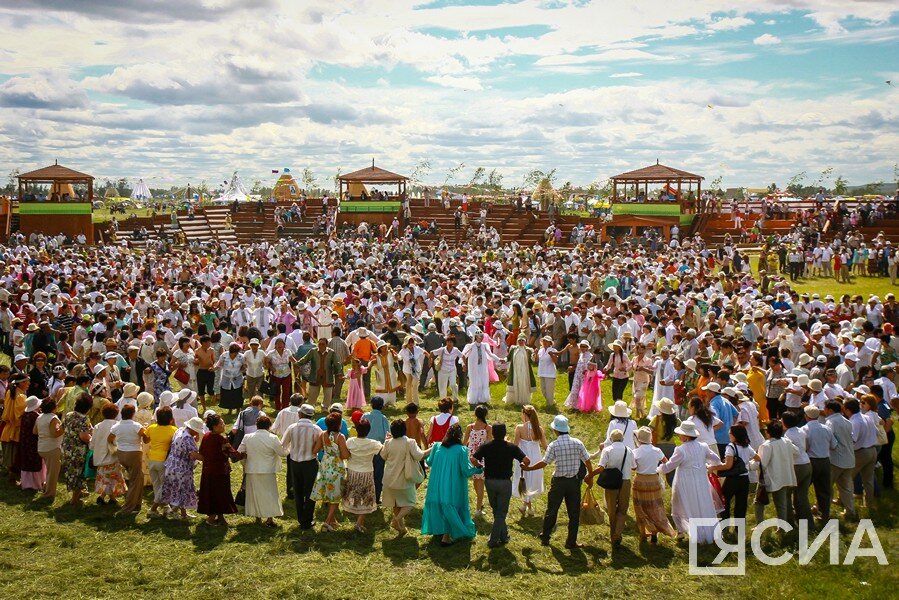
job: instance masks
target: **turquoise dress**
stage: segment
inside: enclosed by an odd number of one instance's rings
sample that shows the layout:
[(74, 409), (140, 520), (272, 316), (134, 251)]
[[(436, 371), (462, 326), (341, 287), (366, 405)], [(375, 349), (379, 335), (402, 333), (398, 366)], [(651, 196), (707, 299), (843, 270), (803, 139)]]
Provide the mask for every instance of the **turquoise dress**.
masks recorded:
[(483, 469), (470, 465), (468, 448), (459, 444), (444, 449), (441, 443), (435, 443), (427, 460), (430, 470), (421, 527), (422, 534), (435, 536), (447, 534), (454, 539), (475, 537), (475, 523), (471, 520), (468, 491), (468, 479), (473, 475), (482, 473)]

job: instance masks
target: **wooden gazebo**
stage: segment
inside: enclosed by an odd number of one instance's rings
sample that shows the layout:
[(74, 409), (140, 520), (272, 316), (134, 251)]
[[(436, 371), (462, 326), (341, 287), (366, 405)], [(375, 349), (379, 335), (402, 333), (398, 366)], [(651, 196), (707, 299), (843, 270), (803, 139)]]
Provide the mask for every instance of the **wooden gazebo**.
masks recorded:
[(657, 160), (657, 164), (624, 173), (612, 177), (612, 197), (618, 200), (618, 187), (622, 185), (626, 189), (632, 185), (635, 189), (635, 196), (639, 195), (642, 189), (645, 198), (649, 198), (649, 184), (664, 184), (667, 191), (673, 191), (681, 205), (684, 206), (684, 191), (692, 192), (695, 184), (695, 192), (694, 196), (697, 200), (701, 194), (701, 184), (704, 178), (702, 176), (661, 164)]
[(344, 200), (344, 190), (347, 190), (347, 200), (361, 197), (365, 184), (397, 186), (397, 194), (400, 198), (405, 197), (408, 177), (391, 172), (375, 166), (375, 162), (373, 158), (371, 167), (366, 168), (339, 176), (339, 197)]
[[(94, 241), (92, 217), (93, 187), (94, 177), (56, 163), (52, 165), (26, 173), (18, 175), (19, 225), (20, 231), (26, 235), (34, 232), (52, 235), (63, 233), (73, 238), (82, 232), (90, 245)], [(50, 188), (45, 195), (41, 189), (36, 195), (28, 186), (46, 185)], [(86, 185), (86, 194), (77, 194), (74, 189), (75, 185)]]

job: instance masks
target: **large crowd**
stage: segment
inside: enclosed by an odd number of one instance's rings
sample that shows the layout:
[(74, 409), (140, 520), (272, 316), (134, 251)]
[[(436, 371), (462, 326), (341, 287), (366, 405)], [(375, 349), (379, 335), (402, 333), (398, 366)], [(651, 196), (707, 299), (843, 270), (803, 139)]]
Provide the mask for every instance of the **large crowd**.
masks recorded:
[[(540, 540), (549, 545), (562, 502), (568, 513), (567, 547), (576, 547), (580, 520), (606, 518), (613, 544), (621, 543), (629, 510), (636, 518), (637, 534), (655, 543), (658, 535), (686, 536), (691, 518), (745, 518), (751, 503), (758, 523), (769, 503), (784, 521), (826, 521), (834, 514), (852, 520), (873, 506), (881, 489), (893, 487), (892, 415), (899, 402), (896, 385), (899, 309), (893, 294), (869, 298), (798, 293), (781, 270), (799, 279), (846, 255), (847, 243), (779, 239), (764, 250), (754, 275), (747, 256), (729, 244), (710, 249), (699, 236), (657, 244), (581, 244), (571, 249), (506, 246), (420, 247), (414, 239), (357, 231), (319, 243), (280, 242), (184, 249), (153, 241), (140, 253), (118, 246), (67, 245), (62, 238), (34, 236), (0, 247), (0, 341), (12, 364), (0, 367), (2, 464), (10, 484), (48, 499), (65, 492), (71, 503), (116, 504), (122, 514), (139, 513), (147, 503), (149, 517), (191, 520), (197, 511), (214, 527), (239, 510), (264, 526), (278, 527), (283, 495), (294, 502), (300, 528), (333, 532), (339, 528), (338, 511), (352, 515), (356, 531), (365, 531), (367, 515), (387, 507), (397, 534), (406, 534), (405, 516), (423, 501), (422, 531), (447, 545), (475, 535), (474, 520), (492, 515), (491, 547), (509, 541), (506, 523), (513, 497), (521, 514), (534, 514), (535, 501), (547, 494)], [(572, 435), (569, 414), (598, 418), (610, 414), (603, 439), (582, 441)], [(507, 424), (489, 417), (497, 403), (520, 407), (520, 422)], [(895, 275), (895, 258), (886, 241), (874, 242), (887, 267), (878, 273)], [(602, 487), (605, 518), (583, 499)], [(280, 489), (277, 474), (286, 459), (286, 489)], [(713, 531), (703, 527), (697, 541), (711, 542)], [(436, 387), (436, 407), (421, 400)], [(242, 477), (233, 477), (232, 464), (242, 462)]]

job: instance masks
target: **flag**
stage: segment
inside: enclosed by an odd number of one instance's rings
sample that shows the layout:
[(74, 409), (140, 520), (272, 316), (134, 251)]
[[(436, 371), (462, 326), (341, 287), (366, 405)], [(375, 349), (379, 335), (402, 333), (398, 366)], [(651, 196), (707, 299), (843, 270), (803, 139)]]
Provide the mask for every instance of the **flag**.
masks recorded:
[(284, 168), (283, 171), (285, 173), (290, 173), (290, 169), (288, 168)]
[(272, 172), (270, 173), (274, 174), (278, 174), (280, 170), (274, 169), (270, 171)]

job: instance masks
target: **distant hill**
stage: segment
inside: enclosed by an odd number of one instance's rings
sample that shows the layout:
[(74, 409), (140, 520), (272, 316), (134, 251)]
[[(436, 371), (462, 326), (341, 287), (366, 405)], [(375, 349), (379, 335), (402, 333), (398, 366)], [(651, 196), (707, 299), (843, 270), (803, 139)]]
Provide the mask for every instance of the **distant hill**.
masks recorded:
[(864, 193), (870, 193), (886, 195), (891, 195), (895, 194), (898, 185), (894, 182), (885, 182), (875, 188), (873, 183), (864, 185), (848, 186), (848, 195), (852, 195), (857, 194), (864, 190)]

